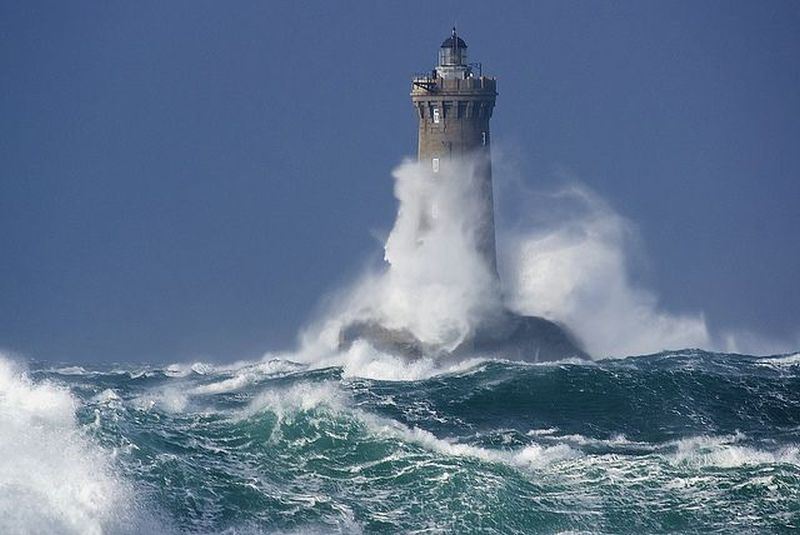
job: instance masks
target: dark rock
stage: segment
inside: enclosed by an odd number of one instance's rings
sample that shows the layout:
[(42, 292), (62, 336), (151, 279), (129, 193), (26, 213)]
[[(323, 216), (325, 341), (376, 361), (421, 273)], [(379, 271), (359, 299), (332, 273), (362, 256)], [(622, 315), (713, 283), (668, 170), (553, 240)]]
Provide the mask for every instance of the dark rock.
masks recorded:
[(518, 315), (506, 310), (501, 316), (488, 322), (451, 352), (434, 345), (423, 343), (407, 330), (390, 329), (374, 321), (362, 321), (349, 324), (340, 332), (339, 348), (345, 350), (358, 340), (363, 340), (379, 351), (413, 360), (425, 356), (449, 359), (476, 356), (486, 356), (530, 362), (554, 361), (569, 358), (590, 358), (573, 335), (564, 326), (540, 317)]

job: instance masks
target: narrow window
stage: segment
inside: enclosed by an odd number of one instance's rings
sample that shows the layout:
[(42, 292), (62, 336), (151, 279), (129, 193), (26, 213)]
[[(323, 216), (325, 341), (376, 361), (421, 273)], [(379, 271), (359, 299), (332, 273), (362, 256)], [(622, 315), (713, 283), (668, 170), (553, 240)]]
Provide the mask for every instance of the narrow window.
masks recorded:
[(486, 146), (487, 142), (487, 134), (484, 130), (484, 132), (482, 132), (482, 145), (485, 146)]
[(439, 158), (433, 158), (432, 161), (432, 169), (434, 173), (438, 173), (439, 171)]
[(440, 112), (438, 108), (433, 108), (433, 121), (436, 125), (440, 123)]

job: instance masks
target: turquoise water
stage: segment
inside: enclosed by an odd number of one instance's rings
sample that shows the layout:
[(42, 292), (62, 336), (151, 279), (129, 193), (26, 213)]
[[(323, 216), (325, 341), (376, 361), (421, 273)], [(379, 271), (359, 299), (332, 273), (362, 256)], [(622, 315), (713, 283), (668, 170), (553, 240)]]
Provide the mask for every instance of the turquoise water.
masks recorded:
[[(0, 531), (116, 532), (509, 533), (558, 533), (793, 532), (800, 527), (800, 354), (763, 358), (691, 350), (592, 363), (573, 362), (533, 365), (485, 360), (449, 373), (415, 381), (384, 381), (345, 377), (342, 368), (315, 369), (279, 359), (219, 368), (207, 365), (156, 367), (61, 367), (32, 363), (23, 371), (6, 368), (0, 383), (0, 454)], [(32, 478), (25, 473), (44, 463), (48, 469)], [(72, 479), (73, 493), (61, 488)]]

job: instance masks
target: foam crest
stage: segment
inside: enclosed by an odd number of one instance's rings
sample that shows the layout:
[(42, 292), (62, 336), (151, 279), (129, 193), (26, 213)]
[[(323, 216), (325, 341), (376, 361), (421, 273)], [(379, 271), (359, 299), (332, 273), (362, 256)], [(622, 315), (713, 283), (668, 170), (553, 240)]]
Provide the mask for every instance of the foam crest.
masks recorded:
[(309, 411), (323, 406), (337, 410), (342, 410), (346, 404), (346, 394), (334, 383), (326, 382), (324, 383), (299, 383), (287, 388), (269, 389), (255, 397), (241, 414), (245, 418), (267, 410), (275, 414), (280, 418), (288, 414), (304, 411)]
[(255, 363), (249, 362), (238, 362), (217, 370), (232, 371), (234, 376), (207, 384), (194, 387), (188, 391), (192, 395), (217, 394), (239, 390), (256, 383), (260, 380), (269, 377), (294, 372), (305, 367), (292, 361), (273, 358), (267, 361)]
[(157, 409), (169, 413), (179, 413), (185, 410), (189, 402), (189, 396), (186, 390), (177, 386), (169, 386), (149, 392), (138, 397), (133, 402), (134, 406), (140, 410), (148, 410)]
[(91, 373), (87, 371), (84, 367), (80, 366), (65, 366), (51, 370), (55, 373), (63, 375), (87, 375)]
[(435, 361), (431, 358), (424, 358), (413, 361), (382, 353), (363, 341), (357, 341), (345, 352), (335, 359), (335, 363), (343, 366), (343, 376), (348, 377), (361, 377), (374, 379), (400, 381), (405, 380), (417, 380), (429, 377), (434, 374), (437, 367)]
[(790, 355), (760, 359), (756, 363), (760, 365), (779, 367), (785, 367), (800, 366), (800, 353), (796, 353)]
[(185, 377), (192, 374), (203, 375), (207, 375), (213, 373), (215, 370), (215, 366), (211, 364), (203, 362), (195, 362), (190, 364), (180, 363), (173, 363), (166, 367), (164, 371), (166, 375), (174, 377)]
[(521, 451), (514, 453), (512, 458), (513, 464), (529, 468), (542, 468), (563, 461), (580, 457), (583, 455), (580, 451), (573, 448), (566, 444), (560, 444), (552, 446), (543, 446), (536, 444), (524, 447)]
[(98, 394), (92, 397), (92, 401), (97, 404), (106, 405), (118, 404), (121, 400), (120, 396), (112, 389), (105, 389)]
[(415, 360), (411, 360), (387, 354), (377, 350), (367, 343), (358, 340), (347, 351), (338, 353), (317, 363), (318, 366), (342, 366), (344, 377), (358, 377), (390, 381), (417, 381), (444, 374), (460, 373), (468, 371), (487, 359), (476, 358), (444, 364), (431, 357), (420, 358)]
[(666, 456), (669, 461), (678, 465), (695, 467), (711, 466), (721, 468), (734, 468), (749, 465), (771, 464), (782, 463), (800, 465), (800, 451), (797, 446), (787, 446), (775, 451), (769, 451), (757, 449), (737, 444), (743, 437), (737, 436), (702, 436), (682, 439), (674, 443), (675, 452)]
[(549, 429), (543, 430), (532, 430), (527, 433), (530, 436), (541, 436), (543, 440), (550, 440), (562, 442), (582, 447), (600, 447), (612, 449), (622, 447), (627, 449), (632, 448), (643, 450), (652, 450), (656, 447), (647, 442), (631, 441), (622, 434), (615, 435), (608, 439), (602, 439), (589, 437), (579, 434), (554, 435), (556, 430)]
[(582, 456), (581, 452), (565, 444), (559, 444), (552, 446), (545, 446), (534, 444), (525, 447), (519, 450), (505, 450), (489, 449), (469, 444), (455, 442), (438, 438), (431, 432), (415, 427), (408, 427), (396, 421), (384, 419), (372, 416), (365, 416), (365, 421), (374, 432), (395, 436), (407, 442), (419, 445), (429, 450), (449, 456), (474, 458), (485, 462), (500, 463), (524, 469), (540, 469), (564, 461)]

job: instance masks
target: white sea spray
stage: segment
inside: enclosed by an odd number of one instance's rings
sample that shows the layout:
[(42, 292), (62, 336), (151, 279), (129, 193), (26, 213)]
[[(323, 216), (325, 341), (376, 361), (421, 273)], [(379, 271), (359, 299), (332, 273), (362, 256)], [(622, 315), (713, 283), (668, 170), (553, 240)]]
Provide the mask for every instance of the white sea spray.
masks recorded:
[(75, 418), (77, 402), (66, 388), (46, 382), (34, 383), (16, 363), (0, 355), (0, 533), (56, 533), (99, 534), (108, 531), (124, 533), (142, 527), (133, 510), (133, 490), (129, 484), (115, 476), (110, 455), (84, 435)]

